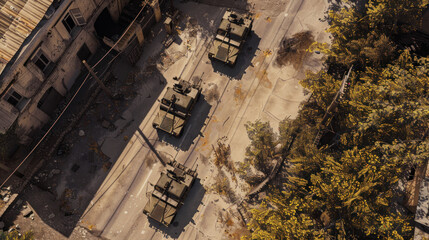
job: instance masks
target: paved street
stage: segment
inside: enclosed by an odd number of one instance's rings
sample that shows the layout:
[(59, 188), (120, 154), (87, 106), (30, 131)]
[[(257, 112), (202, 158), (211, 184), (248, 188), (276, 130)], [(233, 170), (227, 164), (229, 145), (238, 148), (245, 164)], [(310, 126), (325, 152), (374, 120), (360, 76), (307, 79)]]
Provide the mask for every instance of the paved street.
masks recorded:
[[(290, 36), (298, 32), (310, 30), (317, 41), (328, 41), (328, 37), (324, 30), (326, 24), (318, 21), (323, 15), (328, 5), (326, 0), (287, 1), (285, 10), (278, 15), (255, 8), (255, 19), (251, 38), (246, 44), (235, 68), (230, 68), (218, 62), (213, 62), (208, 59), (206, 50), (213, 36), (211, 35), (226, 9), (218, 7), (198, 4), (192, 2), (175, 5), (197, 22), (200, 29), (194, 38), (189, 37), (189, 31), (183, 28), (179, 36), (183, 43), (179, 45), (175, 43), (166, 51), (171, 55), (182, 56), (170, 66), (161, 72), (171, 87), (174, 83), (173, 76), (180, 76), (187, 81), (202, 76), (203, 84), (203, 94), (196, 106), (181, 138), (173, 138), (152, 128), (152, 122), (159, 107), (159, 101), (155, 103), (141, 123), (132, 123), (128, 129), (114, 138), (105, 139), (101, 147), (104, 153), (116, 162), (82, 216), (79, 225), (106, 239), (158, 239), (167, 238), (190, 239), (217, 239), (228, 238), (225, 225), (218, 220), (224, 214), (233, 213), (234, 206), (226, 203), (216, 194), (207, 190), (213, 181), (214, 166), (210, 161), (212, 149), (218, 138), (226, 136), (231, 147), (233, 161), (242, 161), (249, 142), (244, 125), (247, 121), (261, 120), (270, 122), (272, 127), (277, 130), (279, 121), (287, 117), (294, 118), (297, 114), (300, 103), (308, 97), (299, 84), (299, 80), (303, 78), (306, 70), (315, 70), (320, 68), (320, 55), (309, 53), (299, 70), (289, 66), (281, 68), (274, 63), (279, 44), (284, 36)], [(146, 193), (151, 190), (163, 167), (151, 152), (136, 129), (137, 125), (164, 158), (178, 161), (189, 167), (197, 168), (199, 179), (189, 193), (184, 205), (180, 210), (172, 226), (166, 228), (147, 218), (142, 212), (147, 200)], [(135, 101), (124, 115), (138, 120), (139, 102)], [(143, 68), (150, 52), (136, 65)], [(132, 136), (124, 148), (123, 144), (125, 135)], [(157, 43), (153, 42), (146, 47), (148, 48)], [(185, 51), (184, 55), (176, 54)]]

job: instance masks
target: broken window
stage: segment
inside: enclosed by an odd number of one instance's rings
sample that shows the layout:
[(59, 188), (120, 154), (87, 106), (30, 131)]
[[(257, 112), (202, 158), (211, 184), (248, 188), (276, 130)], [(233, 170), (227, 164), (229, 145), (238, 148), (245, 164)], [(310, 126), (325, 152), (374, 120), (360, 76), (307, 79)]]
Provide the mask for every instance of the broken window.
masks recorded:
[(22, 96), (12, 88), (10, 88), (6, 93), (4, 97), (4, 101), (5, 100), (16, 108), (20, 110), (25, 106), (28, 101), (28, 99)]
[(45, 55), (41, 49), (39, 49), (32, 59), (32, 61), (45, 75), (45, 76), (49, 75), (52, 71), (54, 67), (54, 63), (50, 61), (48, 57)]
[(47, 67), (48, 66), (50, 62), (48, 58), (41, 52), (43, 51), (39, 51), (38, 53), (33, 60), (33, 61), (38, 68), (43, 72), (44, 72)]
[(86, 24), (86, 22), (79, 9), (77, 8), (73, 8), (75, 9), (71, 9), (65, 16), (62, 21), (62, 22), (64, 26), (71, 35), (72, 35), (72, 32), (76, 26), (81, 26)]

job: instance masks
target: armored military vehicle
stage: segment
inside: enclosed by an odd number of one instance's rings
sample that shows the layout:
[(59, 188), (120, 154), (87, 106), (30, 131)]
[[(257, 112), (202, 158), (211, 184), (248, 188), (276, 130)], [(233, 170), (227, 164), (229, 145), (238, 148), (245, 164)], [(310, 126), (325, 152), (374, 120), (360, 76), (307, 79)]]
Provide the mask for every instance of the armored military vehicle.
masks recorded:
[(182, 133), (185, 125), (195, 104), (198, 100), (201, 93), (201, 89), (200, 84), (190, 84), (188, 81), (180, 80), (178, 84), (174, 84), (173, 88), (167, 86), (167, 91), (161, 100), (160, 109), (153, 122), (153, 127), (159, 129), (168, 133), (174, 136), (179, 137)]
[(182, 206), (187, 194), (191, 188), (197, 176), (196, 170), (192, 170), (175, 161), (172, 161), (167, 164), (167, 168), (166, 172), (162, 172), (160, 177), (155, 185), (153, 190), (149, 197), (149, 199), (144, 208), (143, 212), (144, 214), (168, 227), (173, 221), (180, 207)]
[(246, 16), (235, 12), (228, 9), (225, 13), (220, 24), (216, 33), (216, 37), (211, 46), (208, 54), (209, 58), (219, 60), (233, 67), (236, 63), (238, 54), (240, 53), (241, 49), (244, 44), (247, 37), (251, 31), (253, 22), (253, 18), (249, 15)]

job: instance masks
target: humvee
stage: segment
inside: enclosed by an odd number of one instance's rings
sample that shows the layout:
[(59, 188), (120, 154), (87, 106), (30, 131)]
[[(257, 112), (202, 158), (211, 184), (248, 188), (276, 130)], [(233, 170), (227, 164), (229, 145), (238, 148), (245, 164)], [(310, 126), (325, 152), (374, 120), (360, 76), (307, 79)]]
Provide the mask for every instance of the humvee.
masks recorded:
[(192, 170), (175, 161), (172, 161), (167, 164), (167, 168), (166, 172), (162, 172), (160, 177), (155, 185), (153, 190), (149, 197), (149, 199), (144, 208), (143, 213), (149, 217), (159, 222), (168, 227), (173, 221), (179, 209), (182, 205), (197, 176), (196, 170)]
[(179, 137), (182, 133), (185, 125), (195, 104), (198, 100), (201, 93), (201, 87), (196, 84), (190, 84), (188, 81), (180, 80), (178, 84), (174, 84), (173, 88), (167, 86), (167, 91), (161, 100), (160, 109), (153, 122), (153, 128), (159, 129), (168, 133), (174, 136)]
[(212, 59), (216, 59), (225, 63), (233, 67), (236, 63), (238, 54), (240, 53), (241, 49), (244, 44), (247, 37), (251, 31), (253, 23), (253, 18), (249, 15), (246, 16), (242, 14), (237, 13), (228, 9), (225, 13), (219, 26), (216, 33), (216, 36), (210, 48), (208, 56)]

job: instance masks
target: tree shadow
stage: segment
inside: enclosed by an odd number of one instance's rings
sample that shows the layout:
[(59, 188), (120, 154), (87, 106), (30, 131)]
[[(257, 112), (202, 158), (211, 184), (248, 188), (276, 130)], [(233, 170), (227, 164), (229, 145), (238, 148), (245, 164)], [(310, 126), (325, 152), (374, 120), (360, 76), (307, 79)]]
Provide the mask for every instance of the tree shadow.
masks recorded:
[(183, 130), (183, 134), (179, 137), (175, 137), (161, 130), (157, 129), (158, 137), (161, 141), (171, 145), (177, 149), (179, 149), (183, 151), (187, 151), (194, 142), (194, 138), (195, 139), (201, 134), (201, 130), (204, 125), (209, 113), (212, 106), (208, 103), (204, 96), (205, 95), (201, 95), (199, 99), (191, 113), (191, 115), (188, 120)]
[(188, 193), (187, 197), (184, 201), (184, 205), (180, 208), (171, 225), (167, 227), (156, 221), (148, 217), (149, 222), (149, 226), (159, 230), (167, 236), (173, 238), (178, 238), (188, 224), (193, 222), (192, 218), (198, 210), (203, 198), (206, 191), (203, 187), (199, 179), (197, 178), (194, 184)]
[(258, 49), (259, 44), (261, 39), (253, 30), (248, 37), (237, 59), (236, 65), (233, 68), (224, 63), (215, 59), (211, 59), (211, 63), (214, 71), (220, 73), (221, 75), (225, 75), (232, 79), (236, 79), (237, 80), (241, 79), (244, 74), (249, 66), (252, 66), (252, 59), (256, 56), (255, 54)]

